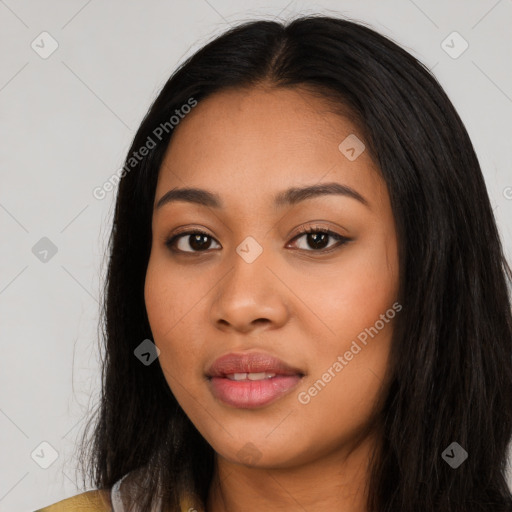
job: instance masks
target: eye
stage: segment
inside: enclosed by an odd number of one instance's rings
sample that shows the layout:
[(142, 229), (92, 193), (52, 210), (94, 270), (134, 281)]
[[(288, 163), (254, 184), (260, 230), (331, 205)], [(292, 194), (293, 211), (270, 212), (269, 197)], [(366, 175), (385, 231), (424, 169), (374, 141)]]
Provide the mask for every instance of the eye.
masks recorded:
[[(315, 249), (313, 251), (298, 247), (299, 249), (309, 252), (330, 252), (334, 250), (349, 241), (351, 240), (326, 228), (320, 227), (310, 227), (301, 230), (299, 234), (291, 240), (296, 240), (305, 237), (306, 243)], [(333, 246), (325, 245), (329, 238), (330, 238), (338, 242)], [(326, 250), (327, 246), (330, 248)]]
[[(206, 240), (215, 240), (209, 234), (197, 229), (192, 231), (188, 231), (175, 235), (165, 242), (165, 245), (175, 252), (189, 253), (200, 252), (204, 252), (205, 250), (210, 248), (211, 243)], [(176, 248), (183, 237), (184, 239), (181, 247)], [(192, 251), (184, 249), (187, 247), (194, 249)]]
[[(310, 252), (329, 252), (351, 240), (326, 228), (318, 227), (311, 227), (302, 230), (291, 240), (294, 241), (306, 237), (306, 243), (314, 250), (310, 250), (303, 248), (298, 249)], [(164, 244), (173, 252), (190, 254), (204, 252), (211, 248), (211, 241), (215, 239), (205, 232), (198, 229), (180, 233), (169, 238)], [(325, 245), (329, 238), (337, 242), (334, 246)], [(187, 246), (191, 250), (187, 250)]]

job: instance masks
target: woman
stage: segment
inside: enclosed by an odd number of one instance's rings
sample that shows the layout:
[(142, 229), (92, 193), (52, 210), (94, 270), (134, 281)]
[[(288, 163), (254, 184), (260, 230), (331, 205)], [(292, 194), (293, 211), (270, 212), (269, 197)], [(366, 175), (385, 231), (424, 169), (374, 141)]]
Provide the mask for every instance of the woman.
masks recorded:
[(249, 511), (256, 510), (342, 510), (346, 512), (511, 511), (512, 497), (505, 478), (508, 444), (512, 436), (512, 317), (507, 285), (512, 275), (505, 260), (478, 160), (463, 124), (437, 81), (423, 65), (393, 42), (361, 24), (323, 16), (307, 16), (285, 24), (263, 20), (240, 25), (205, 46), (183, 64), (169, 80), (141, 123), (121, 174), (111, 241), (105, 304), (105, 351), (103, 392), (90, 455), (84, 440), (83, 459), (97, 489), (41, 510), (70, 510), (87, 503), (91, 510)]

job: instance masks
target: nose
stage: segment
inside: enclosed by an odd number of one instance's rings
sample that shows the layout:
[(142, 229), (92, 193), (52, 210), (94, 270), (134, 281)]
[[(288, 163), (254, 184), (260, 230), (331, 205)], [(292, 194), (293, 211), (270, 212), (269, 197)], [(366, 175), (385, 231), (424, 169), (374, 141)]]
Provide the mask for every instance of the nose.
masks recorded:
[(215, 292), (210, 296), (212, 301), (210, 312), (212, 322), (219, 330), (235, 330), (242, 333), (246, 333), (260, 328), (273, 329), (278, 328), (288, 321), (289, 312), (288, 289), (279, 276), (279, 270), (276, 265), (272, 265), (271, 259), (268, 255), (269, 249), (260, 254), (256, 259), (246, 258), (237, 253), (228, 260), (231, 267), (225, 276), (219, 283)]

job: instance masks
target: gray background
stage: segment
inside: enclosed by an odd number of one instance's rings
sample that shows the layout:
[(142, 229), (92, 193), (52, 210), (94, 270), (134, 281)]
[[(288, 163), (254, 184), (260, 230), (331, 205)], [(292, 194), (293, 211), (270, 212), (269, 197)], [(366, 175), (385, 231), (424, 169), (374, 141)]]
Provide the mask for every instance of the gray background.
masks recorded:
[[(85, 425), (84, 417), (96, 401), (99, 389), (97, 326), (99, 315), (98, 299), (105, 270), (104, 252), (113, 212), (114, 191), (99, 201), (91, 193), (120, 168), (136, 129), (148, 107), (174, 68), (196, 49), (237, 21), (274, 16), (286, 19), (299, 14), (319, 12), (362, 20), (399, 43), (433, 70), (466, 124), (481, 163), (509, 261), (512, 249), (512, 178), (509, 146), (512, 121), (512, 69), (509, 63), (512, 46), (512, 0), (418, 0), (326, 1), (318, 2), (199, 0), (166, 1), (118, 0), (26, 1), (0, 0), (0, 141), (1, 187), (0, 191), (1, 249), (0, 300), (1, 324), (0, 392), (0, 510), (15, 512), (31, 510), (78, 493), (73, 448)], [(50, 51), (52, 39), (39, 35), (46, 30), (59, 45), (55, 52), (43, 59), (41, 53)], [(46, 236), (57, 249), (56, 254), (34, 253), (47, 247)], [(51, 463), (52, 449), (39, 443), (48, 442), (59, 456), (47, 470), (39, 466)], [(465, 43), (452, 32), (457, 31), (470, 46), (457, 58)]]

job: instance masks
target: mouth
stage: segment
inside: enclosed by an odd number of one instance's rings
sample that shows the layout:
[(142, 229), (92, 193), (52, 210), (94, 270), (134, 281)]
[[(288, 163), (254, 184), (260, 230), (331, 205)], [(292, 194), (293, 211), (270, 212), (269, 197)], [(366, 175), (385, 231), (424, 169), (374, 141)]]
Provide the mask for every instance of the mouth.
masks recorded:
[(235, 354), (231, 353), (217, 359), (208, 370), (206, 376), (208, 380), (209, 388), (215, 398), (232, 407), (246, 409), (262, 407), (271, 403), (289, 393), (295, 388), (305, 375), (300, 369), (295, 368), (272, 356), (262, 353), (253, 353)]

